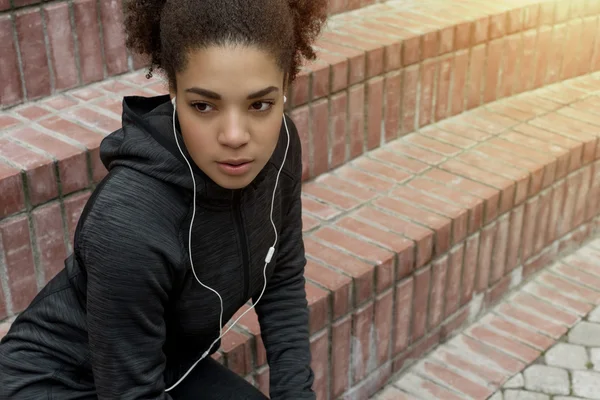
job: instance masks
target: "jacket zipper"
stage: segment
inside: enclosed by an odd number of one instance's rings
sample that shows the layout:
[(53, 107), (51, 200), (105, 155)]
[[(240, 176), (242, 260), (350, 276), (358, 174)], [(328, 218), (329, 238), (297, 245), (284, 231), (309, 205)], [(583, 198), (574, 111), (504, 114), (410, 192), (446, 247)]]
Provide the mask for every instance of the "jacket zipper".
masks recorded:
[(242, 217), (241, 198), (242, 192), (237, 190), (234, 194), (234, 214), (236, 229), (241, 246), (244, 278), (244, 285), (243, 298), (245, 302), (249, 294), (250, 278), (250, 268), (247, 237), (245, 231)]

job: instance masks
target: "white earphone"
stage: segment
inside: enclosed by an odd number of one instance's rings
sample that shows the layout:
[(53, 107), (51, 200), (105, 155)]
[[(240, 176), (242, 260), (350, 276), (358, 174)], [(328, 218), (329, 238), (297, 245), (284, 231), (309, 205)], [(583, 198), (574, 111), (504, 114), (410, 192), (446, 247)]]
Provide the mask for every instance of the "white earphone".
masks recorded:
[[(283, 122), (286, 130), (287, 138), (287, 144), (283, 160), (278, 171), (272, 196), (272, 200), (270, 212), (270, 220), (274, 231), (275, 237), (273, 245), (270, 247), (266, 256), (263, 272), (264, 285), (260, 295), (255, 303), (247, 310), (243, 313), (223, 332), (223, 315), (224, 309), (222, 297), (217, 291), (202, 283), (196, 273), (194, 266), (192, 252), (192, 230), (196, 212), (196, 183), (194, 173), (191, 165), (189, 161), (186, 157), (180, 145), (177, 135), (175, 119), (176, 115), (176, 97), (173, 97), (171, 101), (173, 108), (173, 131), (176, 143), (180, 152), (189, 168), (193, 184), (193, 208), (188, 239), (188, 247), (189, 259), (192, 271), (197, 282), (206, 289), (216, 294), (220, 302), (219, 337), (216, 338), (209, 347), (202, 355), (177, 382), (165, 390), (167, 392), (171, 391), (181, 383), (197, 365), (201, 361), (208, 356), (213, 346), (228, 332), (232, 329), (234, 325), (260, 301), (266, 289), (267, 284), (266, 275), (266, 270), (273, 257), (278, 239), (278, 233), (273, 218), (273, 211), (276, 192), (281, 172), (286, 160), (290, 143), (290, 136), (285, 115), (283, 117)], [(288, 102), (286, 96), (283, 95), (284, 103)]]

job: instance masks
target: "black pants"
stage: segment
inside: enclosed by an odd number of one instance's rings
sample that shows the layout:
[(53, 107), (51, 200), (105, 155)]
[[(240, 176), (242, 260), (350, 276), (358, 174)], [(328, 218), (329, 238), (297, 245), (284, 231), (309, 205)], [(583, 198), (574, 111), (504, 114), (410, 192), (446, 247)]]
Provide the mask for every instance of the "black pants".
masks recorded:
[(200, 399), (213, 400), (264, 400), (269, 398), (244, 379), (232, 371), (215, 361), (211, 358), (207, 358), (198, 364), (186, 378), (175, 388), (169, 394), (176, 400), (196, 400)]
[[(244, 379), (212, 359), (208, 358), (197, 365), (187, 377), (175, 388), (168, 393), (176, 400), (269, 400), (266, 396)], [(70, 384), (52, 378), (52, 374), (45, 375), (40, 369), (39, 374), (35, 374), (30, 370), (24, 370), (20, 372), (11, 371), (10, 374), (0, 366), (0, 400), (98, 400), (94, 388), (83, 385), (77, 388)]]

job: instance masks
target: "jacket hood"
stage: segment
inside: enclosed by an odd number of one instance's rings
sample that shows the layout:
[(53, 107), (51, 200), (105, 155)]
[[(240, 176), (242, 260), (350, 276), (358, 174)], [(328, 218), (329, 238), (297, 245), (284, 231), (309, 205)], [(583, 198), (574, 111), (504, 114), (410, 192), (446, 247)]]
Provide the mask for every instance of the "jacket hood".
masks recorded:
[[(154, 97), (128, 96), (123, 99), (122, 127), (105, 138), (100, 145), (100, 157), (108, 172), (117, 167), (127, 167), (167, 183), (191, 190), (194, 186), (189, 167), (177, 146), (173, 129), (173, 107), (168, 94)], [(175, 124), (177, 138), (185, 157), (189, 161), (193, 171), (196, 183), (196, 189), (199, 194), (212, 198), (231, 198), (234, 190), (221, 188), (196, 166), (186, 148), (180, 132), (179, 123), (176, 117)], [(255, 187), (264, 177), (266, 167), (250, 185)]]

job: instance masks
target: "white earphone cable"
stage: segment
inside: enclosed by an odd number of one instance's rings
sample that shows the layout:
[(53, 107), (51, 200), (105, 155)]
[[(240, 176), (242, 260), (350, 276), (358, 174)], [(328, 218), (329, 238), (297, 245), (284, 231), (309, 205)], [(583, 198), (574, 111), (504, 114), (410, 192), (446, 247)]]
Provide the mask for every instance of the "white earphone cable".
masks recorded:
[(193, 185), (193, 208), (188, 237), (188, 249), (190, 265), (194, 276), (196, 280), (200, 285), (216, 294), (219, 298), (220, 304), (219, 335), (202, 355), (175, 384), (165, 390), (167, 393), (179, 385), (203, 359), (207, 357), (213, 347), (224, 335), (228, 333), (243, 316), (254, 308), (261, 299), (266, 289), (267, 283), (266, 272), (268, 264), (270, 263), (278, 240), (278, 233), (273, 218), (274, 203), (277, 188), (282, 170), (286, 160), (290, 144), (290, 137), (286, 119), (284, 114), (283, 121), (287, 136), (287, 142), (283, 160), (278, 171), (272, 196), (270, 212), (270, 221), (274, 230), (275, 238), (273, 244), (269, 249), (268, 253), (265, 259), (265, 265), (263, 271), (264, 284), (261, 293), (256, 302), (242, 314), (223, 332), (223, 317), (224, 309), (222, 297), (217, 291), (202, 283), (196, 273), (193, 262), (192, 249), (192, 230), (196, 212), (196, 182), (192, 167), (184, 153), (180, 145), (177, 135), (175, 119), (176, 117), (176, 98), (172, 99), (173, 109), (173, 130), (177, 146), (189, 169)]

